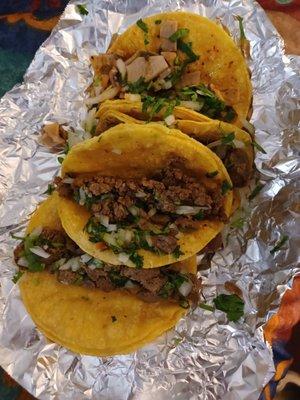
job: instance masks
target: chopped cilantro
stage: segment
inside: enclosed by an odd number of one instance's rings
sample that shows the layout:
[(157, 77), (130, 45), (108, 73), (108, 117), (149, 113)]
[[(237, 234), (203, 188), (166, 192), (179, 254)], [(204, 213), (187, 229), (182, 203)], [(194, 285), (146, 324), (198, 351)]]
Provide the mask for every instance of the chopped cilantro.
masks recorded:
[(234, 18), (236, 18), (239, 24), (240, 35), (240, 39), (246, 39), (246, 37), (243, 24), (243, 17), (242, 17), (238, 15)]
[(60, 156), (57, 158), (57, 159), (60, 164), (62, 164), (64, 160), (64, 157)]
[(172, 254), (173, 254), (174, 258), (177, 259), (182, 255), (184, 255), (184, 253), (180, 250), (180, 246), (178, 245), (175, 249)]
[(220, 294), (220, 295), (216, 297), (213, 301), (217, 309), (223, 311), (227, 314), (229, 321), (234, 321), (234, 322), (238, 321), (239, 318), (241, 318), (244, 312), (244, 302), (237, 295), (233, 294), (232, 295)]
[(15, 273), (12, 279), (13, 283), (16, 284), (22, 276), (24, 273), (25, 272), (19, 271), (16, 273)]
[(195, 213), (194, 218), (197, 220), (203, 220), (204, 218), (204, 214), (202, 210), (200, 210), (196, 215)]
[(76, 6), (76, 8), (79, 13), (79, 14), (83, 15), (87, 15), (89, 14), (88, 10), (87, 10), (85, 5), (80, 5), (80, 4)]
[(187, 299), (183, 298), (182, 297), (179, 301), (179, 306), (185, 309), (188, 309), (189, 307), (189, 301)]
[(131, 262), (132, 261), (135, 264), (136, 268), (142, 268), (143, 266), (143, 257), (138, 254), (135, 252), (131, 253), (131, 254), (129, 258)]
[(144, 40), (144, 44), (147, 45), (150, 43), (147, 37), (145, 37)]
[(65, 154), (69, 154), (68, 153), (70, 149), (69, 145), (67, 142), (66, 145), (65, 145), (63, 153)]
[(235, 134), (236, 133), (232, 132), (228, 134), (223, 136), (221, 139), (222, 144), (229, 145), (231, 145), (233, 141), (235, 138)]
[(249, 196), (248, 199), (251, 200), (255, 198), (257, 196), (264, 186), (264, 184), (260, 183), (257, 184), (257, 185)]
[(128, 280), (128, 278), (121, 276), (117, 269), (112, 269), (109, 273), (109, 278), (113, 284), (114, 284), (118, 287), (124, 287), (126, 283)]
[(222, 182), (221, 191), (222, 195), (225, 195), (230, 189), (231, 191), (233, 187), (232, 186), (232, 185), (226, 180)]
[(289, 236), (287, 235), (283, 235), (281, 238), (270, 252), (272, 255), (276, 252), (281, 249), (282, 246), (286, 243), (289, 238)]
[(192, 49), (191, 43), (186, 43), (184, 42), (180, 39), (178, 39), (177, 43), (179, 50), (186, 54), (190, 62), (193, 62), (199, 59), (199, 56), (194, 53)]
[(115, 316), (111, 316), (111, 319), (113, 323), (117, 321), (117, 318)]
[(259, 144), (254, 140), (253, 139), (252, 145), (253, 143), (253, 147), (257, 148), (256, 149), (264, 154), (268, 154), (267, 153), (261, 145)]
[(199, 307), (205, 310), (213, 312), (215, 308), (214, 307), (209, 305), (205, 303), (201, 303), (200, 302)]
[(243, 217), (241, 217), (232, 222), (230, 226), (233, 228), (237, 228), (239, 229), (243, 228), (245, 222), (245, 218)]
[(48, 188), (47, 189), (43, 194), (46, 194), (51, 195), (55, 189), (54, 185), (52, 184), (48, 184)]
[(141, 19), (139, 19), (136, 23), (136, 24), (143, 32), (148, 33), (149, 29), (148, 31), (148, 25)]
[(212, 178), (216, 176), (217, 174), (218, 176), (218, 171), (216, 171), (218, 170), (206, 173), (206, 177), (208, 178)]
[(155, 24), (157, 25), (161, 24), (162, 21), (159, 19), (157, 20), (155, 20)]
[(137, 81), (132, 83), (128, 83), (128, 92), (135, 94), (138, 94), (142, 92), (146, 91), (147, 87), (148, 87), (149, 83), (145, 82), (144, 78), (142, 77), (140, 77)]
[(185, 28), (180, 28), (169, 37), (169, 40), (172, 42), (176, 42), (178, 39), (183, 38), (187, 36), (189, 32), (189, 29)]

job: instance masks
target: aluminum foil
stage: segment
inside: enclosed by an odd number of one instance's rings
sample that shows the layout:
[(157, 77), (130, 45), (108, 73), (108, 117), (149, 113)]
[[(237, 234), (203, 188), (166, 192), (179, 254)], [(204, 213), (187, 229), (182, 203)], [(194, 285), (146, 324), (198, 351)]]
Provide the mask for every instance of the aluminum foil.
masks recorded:
[[(123, 400), (128, 399), (148, 400), (191, 399), (255, 400), (274, 372), (271, 350), (263, 339), (263, 325), (278, 309), (280, 299), (298, 272), (297, 253), (299, 246), (299, 228), (296, 224), (299, 208), (297, 144), (299, 123), (299, 58), (284, 56), (283, 42), (259, 5), (250, 1), (194, 0), (118, 0), (90, 0), (87, 5), (89, 15), (83, 16), (77, 12), (74, 1), (69, 4), (56, 28), (38, 51), (24, 78), (24, 83), (15, 87), (3, 97), (0, 103), (0, 202), (0, 277), (1, 288), (0, 311), (3, 315), (0, 321), (0, 363), (8, 373), (30, 392), (40, 399), (78, 400), (85, 399)], [(81, 124), (87, 112), (84, 106), (85, 90), (93, 80), (89, 62), (90, 55), (105, 51), (113, 33), (123, 31), (139, 18), (158, 12), (185, 9), (216, 20), (228, 26), (234, 37), (238, 38), (238, 27), (234, 15), (243, 15), (246, 33), (251, 42), (251, 67), (254, 92), (252, 121), (256, 129), (256, 137), (268, 154), (257, 153), (255, 162), (264, 187), (245, 212), (247, 221), (241, 229), (230, 229), (226, 248), (214, 256), (209, 269), (205, 263), (200, 264), (206, 302), (211, 303), (216, 294), (223, 293), (225, 281), (233, 281), (242, 289), (245, 302), (245, 316), (237, 323), (229, 323), (224, 313), (218, 311), (214, 313), (198, 308), (179, 322), (175, 329), (164, 335), (155, 342), (130, 355), (100, 358), (78, 355), (47, 341), (36, 328), (23, 306), (17, 286), (13, 286), (11, 278), (15, 270), (11, 254), (16, 243), (10, 238), (10, 232), (21, 232), (35, 207), (59, 166), (55, 155), (39, 145), (38, 137), (42, 124), (55, 121), (73, 127), (79, 134), (83, 132)], [(272, 255), (269, 251), (284, 233), (290, 237), (282, 250)]]

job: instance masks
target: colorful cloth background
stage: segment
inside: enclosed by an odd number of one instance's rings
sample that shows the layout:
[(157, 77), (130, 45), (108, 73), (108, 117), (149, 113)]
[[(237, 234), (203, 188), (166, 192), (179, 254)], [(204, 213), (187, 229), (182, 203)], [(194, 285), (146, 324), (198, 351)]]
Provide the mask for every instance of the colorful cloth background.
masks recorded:
[[(21, 82), (24, 74), (35, 53), (57, 22), (59, 17), (67, 3), (67, 0), (0, 0), (0, 97), (17, 83)], [(300, 371), (300, 353), (299, 336), (293, 334), (293, 329), (300, 320), (300, 278), (295, 280), (292, 292), (288, 291), (283, 300), (279, 313), (270, 320), (265, 330), (265, 337), (272, 345), (276, 369), (276, 374), (273, 380), (266, 388), (260, 400), (269, 400), (274, 397), (277, 383), (293, 362), (294, 370)], [(274, 23), (276, 18), (280, 22), (279, 31), (285, 37), (285, 30), (284, 21), (286, 16), (286, 24), (291, 32), (290, 38), (286, 33), (287, 50), (289, 45), (293, 54), (300, 53), (298, 38), (300, 30), (299, 22), (300, 18), (300, 0), (260, 0), (265, 8), (273, 10), (270, 15)], [(0, 368), (0, 400), (35, 400), (24, 390)]]

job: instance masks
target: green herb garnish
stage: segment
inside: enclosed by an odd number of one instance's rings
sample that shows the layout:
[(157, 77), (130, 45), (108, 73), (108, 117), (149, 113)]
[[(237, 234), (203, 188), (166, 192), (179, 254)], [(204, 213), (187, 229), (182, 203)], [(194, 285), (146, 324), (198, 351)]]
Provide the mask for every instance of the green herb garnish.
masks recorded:
[(149, 83), (145, 82), (144, 78), (142, 77), (140, 77), (137, 81), (132, 83), (128, 83), (128, 92), (135, 94), (139, 94), (142, 92), (146, 91), (149, 85)]
[(241, 217), (232, 222), (230, 226), (233, 228), (237, 228), (239, 229), (243, 228), (245, 221), (246, 221), (244, 217)]
[(183, 38), (187, 36), (189, 32), (189, 29), (185, 28), (180, 28), (169, 37), (169, 40), (172, 42), (176, 42), (178, 39)]
[(205, 303), (201, 303), (200, 302), (199, 307), (205, 310), (213, 312), (215, 309), (214, 307), (209, 305)]
[(131, 261), (135, 264), (136, 268), (142, 268), (144, 263), (143, 261), (143, 257), (136, 253), (137, 252), (132, 252), (134, 253), (131, 253), (129, 257), (130, 261)]
[(228, 134), (223, 136), (221, 139), (222, 144), (227, 145), (232, 145), (233, 142), (235, 138), (235, 134), (236, 133), (232, 132)]
[(267, 153), (261, 145), (259, 144), (254, 140), (252, 142), (253, 147), (257, 148), (256, 149), (264, 154), (268, 154)]
[(57, 158), (57, 159), (60, 164), (62, 164), (64, 160), (64, 157), (60, 156)]
[(197, 220), (203, 220), (204, 218), (204, 214), (202, 210), (200, 210), (196, 215), (195, 213), (194, 218)]
[(80, 4), (76, 6), (76, 8), (79, 13), (79, 14), (83, 15), (87, 15), (89, 14), (88, 10), (87, 10), (85, 5), (80, 5)]
[(212, 178), (216, 176), (217, 174), (218, 176), (218, 171), (216, 171), (218, 170), (206, 173), (206, 177), (208, 178)]
[(25, 272), (19, 271), (16, 273), (15, 273), (12, 279), (12, 281), (15, 285), (17, 283), (24, 273)]
[(159, 19), (157, 20), (155, 20), (155, 24), (157, 25), (161, 24), (162, 21)]
[(148, 30), (148, 25), (141, 19), (139, 19), (136, 23), (136, 24), (143, 32), (148, 33), (149, 29)]
[(264, 184), (258, 183), (257, 185), (251, 193), (248, 198), (250, 200), (254, 199), (257, 196), (264, 186)]
[(184, 253), (180, 250), (180, 246), (178, 245), (175, 249), (172, 254), (173, 254), (174, 258), (177, 259), (182, 255), (184, 255)]
[(246, 37), (243, 24), (243, 17), (242, 17), (238, 15), (234, 17), (237, 19), (237, 20), (239, 24), (240, 35), (240, 39), (246, 39)]
[(232, 295), (220, 294), (220, 295), (216, 297), (213, 301), (217, 309), (223, 311), (227, 314), (228, 320), (231, 321), (235, 322), (239, 320), (243, 315), (244, 311), (244, 302), (237, 295), (233, 294)]
[(222, 182), (221, 191), (222, 195), (225, 195), (230, 189), (231, 191), (233, 187), (232, 186), (232, 185), (226, 180)]
[(180, 50), (188, 56), (189, 62), (193, 62), (199, 59), (199, 56), (197, 55), (193, 52), (191, 43), (186, 43), (184, 42), (180, 39), (178, 39), (177, 43), (179, 50)]
[(108, 274), (111, 281), (114, 284), (118, 287), (124, 287), (126, 283), (128, 280), (128, 278), (121, 276), (119, 272), (115, 269), (112, 269)]
[(42, 194), (44, 194), (51, 195), (55, 189), (54, 185), (52, 184), (48, 184), (47, 190)]
[(282, 246), (286, 243), (289, 238), (289, 236), (287, 235), (283, 235), (281, 238), (270, 252), (272, 255), (276, 252), (281, 249)]

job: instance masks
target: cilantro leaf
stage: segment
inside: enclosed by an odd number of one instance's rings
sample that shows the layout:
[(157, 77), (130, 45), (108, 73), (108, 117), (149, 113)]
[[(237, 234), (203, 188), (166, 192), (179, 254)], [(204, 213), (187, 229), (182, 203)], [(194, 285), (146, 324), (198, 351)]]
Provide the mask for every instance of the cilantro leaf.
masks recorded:
[(80, 4), (76, 6), (76, 8), (79, 13), (79, 14), (83, 15), (87, 15), (89, 14), (88, 10), (87, 10), (85, 5), (80, 5)]
[(246, 37), (243, 24), (243, 17), (242, 17), (238, 15), (234, 18), (236, 18), (239, 24), (240, 35), (240, 39), (246, 39)]
[(161, 24), (162, 21), (159, 19), (157, 20), (155, 20), (155, 24), (157, 25)]
[(281, 238), (270, 252), (272, 255), (276, 252), (280, 250), (281, 248), (286, 242), (289, 238), (289, 236), (287, 235), (283, 235)]
[(144, 78), (142, 77), (140, 77), (137, 81), (132, 83), (128, 83), (128, 92), (135, 94), (138, 94), (144, 91), (146, 91), (149, 84), (150, 83), (145, 82)]
[(267, 153), (261, 145), (259, 144), (258, 144), (254, 139), (252, 143), (253, 147), (254, 147), (259, 151), (263, 153), (263, 154), (267, 154)]
[(142, 268), (144, 263), (143, 261), (143, 257), (138, 254), (135, 252), (133, 252), (129, 257), (130, 260), (135, 264), (136, 268)]
[(197, 220), (203, 220), (204, 218), (204, 214), (202, 210), (200, 210), (196, 215), (195, 213), (194, 218)]
[(177, 43), (179, 50), (186, 54), (190, 62), (193, 62), (199, 59), (199, 56), (194, 53), (192, 49), (192, 47), (190, 43), (186, 43), (184, 42), (180, 39), (178, 39)]
[(222, 182), (221, 191), (222, 195), (225, 195), (228, 191), (233, 189), (232, 185), (226, 180)]
[(143, 32), (148, 33), (149, 29), (148, 30), (148, 25), (141, 19), (139, 19), (136, 23), (136, 24)]
[(244, 302), (237, 295), (233, 294), (232, 295), (220, 294), (220, 295), (216, 297), (213, 301), (217, 309), (225, 312), (227, 315), (229, 321), (233, 321), (235, 322), (239, 320), (243, 315), (244, 311)]
[(238, 218), (234, 221), (232, 222), (230, 226), (233, 228), (237, 228), (239, 229), (243, 228), (245, 221), (246, 221), (244, 217), (239, 217), (241, 218)]
[(232, 132), (228, 134), (223, 136), (221, 139), (222, 144), (227, 145), (231, 145), (233, 141), (235, 138), (235, 134), (236, 133)]
[(215, 308), (214, 307), (209, 305), (205, 303), (201, 303), (200, 302), (199, 307), (205, 310), (213, 312)]
[(43, 194), (46, 194), (51, 195), (55, 189), (54, 185), (52, 184), (48, 184), (48, 188), (47, 189)]
[(179, 39), (187, 36), (189, 32), (189, 29), (185, 28), (180, 28), (169, 37), (169, 39), (171, 42), (175, 42)]
[(12, 279), (13, 283), (16, 284), (22, 276), (24, 273), (25, 272), (19, 271), (16, 273), (15, 273)]
[(251, 200), (255, 198), (257, 196), (264, 186), (264, 184), (260, 183), (257, 184), (257, 185), (249, 196), (248, 199)]
[(177, 259), (182, 255), (184, 255), (184, 253), (180, 250), (180, 246), (178, 245), (175, 249), (172, 254), (173, 254), (174, 258)]

